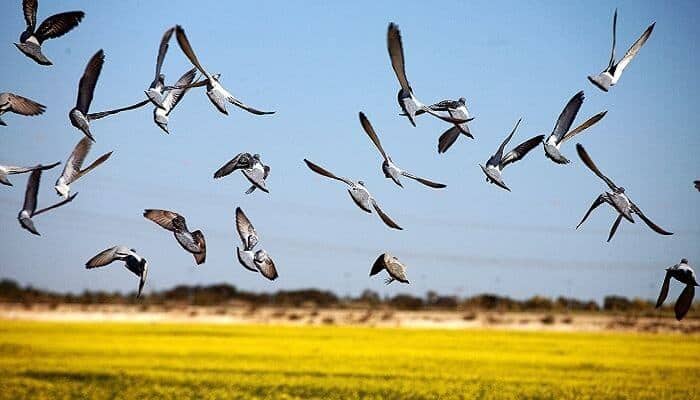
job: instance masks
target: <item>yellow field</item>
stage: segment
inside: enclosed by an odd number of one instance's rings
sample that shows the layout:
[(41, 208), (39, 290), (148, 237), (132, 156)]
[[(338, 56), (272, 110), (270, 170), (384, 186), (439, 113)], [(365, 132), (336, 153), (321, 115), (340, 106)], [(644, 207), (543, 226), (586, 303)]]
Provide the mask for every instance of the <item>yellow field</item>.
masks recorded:
[(642, 334), (509, 332), (503, 331), (457, 331), (328, 327), (228, 326), (171, 324), (72, 323), (18, 322), (0, 320), (0, 399), (156, 399), (331, 399), (352, 398), (377, 399), (700, 399), (700, 336)]

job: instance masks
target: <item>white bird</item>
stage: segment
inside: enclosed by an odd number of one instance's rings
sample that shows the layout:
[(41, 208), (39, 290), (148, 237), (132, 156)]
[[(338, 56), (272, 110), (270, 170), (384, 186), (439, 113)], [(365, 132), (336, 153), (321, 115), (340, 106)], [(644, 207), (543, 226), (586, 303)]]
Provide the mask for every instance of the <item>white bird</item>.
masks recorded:
[(394, 256), (389, 253), (383, 253), (377, 258), (372, 267), (369, 276), (372, 276), (377, 274), (383, 270), (386, 270), (390, 277), (385, 280), (385, 284), (389, 284), (395, 281), (408, 284), (409, 282), (406, 273), (406, 267)]
[(123, 246), (115, 246), (101, 252), (89, 260), (86, 264), (86, 269), (90, 269), (105, 266), (115, 261), (123, 261), (126, 268), (140, 278), (138, 287), (137, 298), (141, 295), (146, 279), (148, 270), (148, 264), (146, 259), (136, 253), (136, 250)]
[(238, 262), (245, 268), (254, 272), (260, 272), (266, 278), (270, 280), (274, 280), (279, 277), (275, 264), (264, 248), (256, 251), (253, 250), (257, 244), (259, 239), (254, 227), (240, 207), (237, 207), (235, 212), (236, 218), (236, 228), (243, 245), (243, 249), (236, 247)]
[(611, 55), (608, 66), (599, 75), (593, 76), (588, 76), (588, 80), (600, 89), (606, 92), (618, 82), (623, 72), (645, 43), (650, 36), (655, 26), (655, 22), (650, 25), (628, 50), (623, 57), (619, 61), (615, 61), (616, 30), (617, 14), (617, 8), (614, 13), (613, 24), (613, 35)]
[(207, 95), (214, 106), (223, 114), (228, 115), (226, 107), (226, 102), (233, 104), (253, 114), (258, 115), (274, 114), (274, 111), (261, 111), (247, 105), (236, 98), (220, 84), (217, 77), (208, 73), (200, 64), (188, 39), (183, 28), (179, 24), (176, 27), (176, 37), (180, 47), (193, 65), (206, 77)]
[(160, 72), (169, 47), (169, 43), (175, 28), (168, 28), (163, 35), (159, 47), (155, 71), (155, 75), (154, 79), (149, 87), (145, 92), (148, 99), (158, 108), (164, 108), (162, 103), (163, 101), (162, 97), (165, 85), (165, 75)]
[(20, 174), (24, 173), (31, 172), (38, 169), (46, 170), (51, 169), (60, 164), (60, 162), (56, 162), (56, 163), (45, 166), (40, 164), (32, 167), (11, 166), (7, 165), (0, 165), (0, 184), (9, 186), (13, 186), (11, 182), (7, 178), (8, 175)]
[(303, 160), (311, 170), (319, 174), (342, 182), (349, 186), (348, 192), (355, 203), (359, 208), (368, 213), (371, 213), (373, 208), (385, 224), (391, 228), (399, 230), (403, 229), (391, 219), (388, 215), (383, 212), (376, 201), (365, 187), (363, 181), (354, 182), (346, 178), (339, 177), (319, 166), (305, 159)]
[(65, 165), (62, 173), (55, 183), (55, 189), (58, 195), (68, 199), (70, 191), (70, 185), (82, 177), (107, 160), (111, 156), (112, 152), (105, 153), (97, 159), (86, 168), (82, 169), (82, 166), (89, 151), (92, 145), (92, 141), (88, 137), (83, 137), (76, 145), (73, 150)]
[(42, 172), (42, 168), (38, 168), (33, 170), (28, 179), (25, 193), (24, 204), (17, 217), (20, 224), (23, 228), (35, 235), (40, 236), (40, 234), (36, 229), (32, 218), (45, 212), (62, 206), (72, 201), (78, 193), (75, 193), (66, 199), (59, 202), (51, 206), (36, 211), (37, 205), (38, 192), (40, 185), (40, 181)]

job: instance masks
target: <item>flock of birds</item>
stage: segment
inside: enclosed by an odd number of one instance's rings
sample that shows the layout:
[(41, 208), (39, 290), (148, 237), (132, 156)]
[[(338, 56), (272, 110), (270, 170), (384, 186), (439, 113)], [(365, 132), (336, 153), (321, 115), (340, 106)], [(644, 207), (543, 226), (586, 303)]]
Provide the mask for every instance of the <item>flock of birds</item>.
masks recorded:
[[(235, 97), (220, 84), (220, 74), (212, 74), (202, 66), (182, 27), (178, 25), (167, 30), (160, 41), (153, 81), (145, 91), (145, 98), (133, 105), (90, 114), (90, 107), (104, 61), (104, 51), (98, 50), (88, 62), (79, 83), (76, 105), (68, 114), (71, 124), (85, 135), (73, 150), (55, 184), (55, 190), (63, 200), (37, 211), (37, 196), (42, 174), (61, 163), (23, 167), (0, 165), (0, 183), (11, 186), (8, 175), (29, 173), (23, 206), (18, 215), (20, 225), (33, 234), (40, 235), (33, 220), (36, 216), (72, 202), (78, 194), (70, 191), (70, 185), (108, 160), (112, 152), (104, 154), (83, 169), (83, 165), (95, 138), (91, 130), (92, 121), (148, 105), (153, 106), (153, 122), (168, 134), (168, 117), (187, 92), (194, 88), (205, 87), (208, 98), (219, 112), (228, 115), (227, 102), (256, 115), (274, 114), (274, 111), (262, 111), (247, 105)], [(526, 140), (504, 154), (505, 148), (514, 136), (521, 121), (519, 120), (494, 154), (481, 167), (488, 182), (510, 192), (502, 177), (505, 167), (523, 159), (532, 150), (542, 143), (547, 158), (558, 164), (566, 164), (570, 162), (561, 152), (561, 146), (603, 119), (608, 111), (596, 114), (571, 130), (573, 124), (584, 101), (584, 92), (579, 90), (566, 104), (549, 136), (539, 135)], [(467, 123), (473, 120), (468, 111), (465, 99), (444, 100), (428, 106), (418, 100), (406, 76), (403, 43), (398, 26), (390, 22), (387, 34), (387, 45), (391, 64), (400, 86), (397, 98), (402, 113), (414, 127), (418, 116), (428, 114), (451, 125), (438, 139), (438, 153), (445, 153), (462, 135), (474, 139)], [(75, 28), (85, 16), (81, 10), (52, 15), (36, 27), (37, 0), (23, 0), (23, 9), (27, 27), (16, 46), (25, 55), (41, 65), (51, 66), (51, 61), (42, 53), (42, 44), (48, 39), (58, 38)], [(599, 169), (580, 142), (575, 148), (582, 162), (610, 188), (598, 196), (583, 217), (577, 228), (582, 225), (594, 209), (607, 202), (617, 213), (607, 240), (611, 240), (623, 218), (633, 223), (635, 214), (651, 229), (660, 235), (673, 235), (651, 221), (627, 195), (623, 187), (618, 186)], [(265, 249), (255, 250), (260, 237), (242, 208), (235, 208), (236, 229), (242, 244), (237, 247), (237, 258), (242, 266), (271, 280), (278, 278), (277, 267)], [(206, 261), (206, 242), (202, 230), (190, 231), (183, 216), (170, 210), (146, 209), (142, 216), (172, 233), (179, 245), (193, 256), (198, 266)], [(617, 9), (613, 18), (613, 35), (611, 56), (608, 65), (600, 74), (588, 77), (589, 81), (605, 93), (617, 84), (623, 72), (651, 35), (655, 24), (650, 25), (619, 61), (615, 57)], [(246, 194), (259, 190), (268, 194), (266, 183), (271, 168), (264, 164), (259, 154), (240, 153), (214, 173), (214, 179), (224, 178), (239, 169), (251, 185)], [(359, 208), (371, 214), (373, 210), (390, 229), (402, 229), (379, 205), (362, 181), (355, 181), (335, 174), (308, 159), (303, 159), (309, 169), (317, 174), (345, 183), (351, 198)], [(671, 277), (686, 285), (675, 305), (676, 319), (683, 319), (691, 306), (698, 283), (693, 270), (684, 257), (677, 265), (667, 268), (657, 306), (661, 306), (667, 296)], [(118, 245), (102, 251), (85, 263), (88, 269), (105, 266), (115, 261), (123, 261), (127, 269), (139, 277), (138, 297), (144, 287), (148, 270), (147, 260), (128, 246)], [(445, 184), (419, 177), (397, 166), (384, 149), (378, 135), (365, 114), (359, 112), (360, 124), (382, 157), (382, 173), (402, 188), (401, 178), (407, 178), (434, 189), (446, 188)], [(173, 33), (181, 50), (193, 66), (172, 85), (167, 85), (161, 70)], [(0, 93), (0, 117), (8, 112), (29, 116), (43, 114), (45, 106), (14, 93)], [(390, 253), (382, 253), (371, 266), (370, 277), (386, 270), (388, 274), (387, 284), (396, 281), (409, 284), (405, 265)], [(695, 187), (700, 191), (700, 181), (694, 181)], [(202, 77), (195, 80), (198, 71)]]

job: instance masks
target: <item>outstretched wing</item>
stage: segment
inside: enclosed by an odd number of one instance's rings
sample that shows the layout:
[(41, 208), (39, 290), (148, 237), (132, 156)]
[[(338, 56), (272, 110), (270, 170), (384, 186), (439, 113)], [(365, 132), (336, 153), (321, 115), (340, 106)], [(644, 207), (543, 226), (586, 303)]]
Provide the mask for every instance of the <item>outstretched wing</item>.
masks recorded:
[(41, 169), (34, 169), (28, 178), (25, 192), (25, 196), (22, 210), (28, 212), (30, 216), (33, 216), (36, 209), (37, 203), (37, 198), (40, 182), (42, 171)]
[(667, 297), (669, 290), (671, 275), (669, 271), (667, 271), (665, 275), (661, 290), (656, 303), (655, 307), (657, 308), (661, 307)]
[(131, 254), (131, 251), (127, 247), (123, 246), (116, 246), (105, 250), (99, 253), (88, 261), (85, 265), (87, 269), (95, 268), (104, 266), (109, 264), (116, 260), (123, 260)]
[(131, 105), (124, 107), (112, 110), (105, 111), (101, 112), (88, 114), (87, 117), (90, 120), (97, 120), (105, 117), (111, 115), (119, 113), (125, 111), (127, 111), (139, 108), (150, 103), (150, 100), (147, 99)]
[(694, 296), (695, 290), (693, 285), (687, 285), (684, 289), (675, 304), (674, 309), (676, 318), (679, 322), (686, 315), (690, 308), (692, 304)]
[(38, 5), (38, 0), (23, 0), (23, 11), (26, 24), (27, 28), (31, 28), (32, 31), (34, 31), (36, 24), (36, 17)]
[(585, 214), (582, 219), (576, 227), (577, 230), (586, 220), (592, 212), (595, 209), (607, 201), (604, 195), (599, 195)]
[(306, 159), (303, 160), (309, 168), (313, 171), (319, 174), (327, 177), (333, 179), (338, 180), (347, 184), (348, 185), (352, 186), (353, 182), (346, 178), (336, 176), (336, 175), (317, 165)]
[(505, 147), (509, 142), (516, 131), (522, 119), (521, 117), (517, 122), (510, 134), (506, 137), (499, 147), (496, 153), (491, 158), (488, 163), (496, 165), (500, 164), (503, 158), (503, 152)]
[(615, 69), (614, 74), (619, 77), (628, 65), (637, 54), (641, 48), (649, 38), (654, 28), (655, 24), (656, 23), (652, 23), (643, 33), (637, 40), (628, 50), (621, 60), (617, 64), (614, 68)]
[(404, 230), (386, 214), (383, 212), (377, 203), (375, 199), (372, 198), (371, 200), (373, 207), (378, 214), (379, 216), (385, 224), (391, 228), (399, 230)]
[(175, 29), (174, 28), (170, 28), (165, 31), (162, 37), (159, 47), (155, 72), (155, 80), (159, 79), (161, 72), (162, 65), (163, 63), (169, 47), (169, 42)]
[(612, 180), (607, 177), (601, 172), (593, 161), (588, 154), (583, 146), (579, 143), (577, 143), (576, 147), (578, 155), (587, 167), (606, 183), (611, 190), (616, 191), (619, 189)]
[(201, 65), (188, 39), (182, 26), (178, 25), (175, 27), (176, 31), (176, 38), (180, 47), (183, 52), (194, 66), (203, 74), (208, 78), (206, 79), (211, 79), (211, 77), (208, 73)]
[(561, 142), (564, 136), (570, 129), (585, 99), (583, 91), (578, 91), (568, 102), (558, 118), (552, 133), (556, 138), (557, 142)]
[(590, 118), (580, 125), (574, 129), (565, 134), (563, 138), (558, 143), (563, 143), (592, 126), (601, 120), (607, 113), (607, 111), (604, 111), (597, 114)]
[(402, 175), (408, 178), (415, 180), (420, 183), (429, 187), (437, 189), (441, 189), (446, 187), (446, 185), (441, 183), (436, 182), (416, 176), (406, 171), (402, 171), (401, 174)]
[(223, 177), (228, 175), (238, 169), (242, 169), (251, 168), (253, 159), (250, 153), (239, 153), (232, 159), (220, 168), (213, 174), (215, 179)]
[(83, 18), (85, 14), (81, 11), (73, 11), (57, 14), (52, 16), (43, 21), (36, 31), (35, 35), (39, 42), (41, 43), (48, 39), (58, 38), (58, 37), (62, 36), (77, 26)]
[(617, 9), (615, 9), (613, 20), (612, 39), (612, 44), (611, 55), (607, 69), (608, 70), (612, 69), (615, 63), (615, 58), (616, 36), (616, 31), (617, 13)]
[(46, 107), (43, 105), (24, 97), (10, 93), (8, 93), (8, 99), (10, 107), (10, 111), (21, 115), (30, 116), (40, 115), (45, 111)]
[(364, 130), (381, 154), (385, 161), (388, 158), (384, 150), (378, 137), (371, 124), (363, 112), (359, 112), (359, 117), (361, 124)]
[(104, 63), (104, 53), (101, 48), (89, 61), (79, 82), (78, 93), (76, 108), (85, 114), (87, 114), (92, 101), (95, 87)]
[(262, 111), (247, 105), (229, 93), (229, 95), (227, 98), (228, 101), (238, 107), (253, 114), (258, 115), (266, 115), (273, 114), (276, 112), (274, 111)]
[(633, 212), (639, 216), (646, 224), (648, 226), (653, 230), (658, 233), (662, 235), (673, 235), (673, 233), (665, 230), (657, 225), (643, 214), (643, 213), (635, 203), (631, 203), (631, 207)]
[(544, 138), (544, 135), (538, 135), (522, 143), (512, 150), (506, 154), (503, 158), (500, 163), (500, 168), (503, 169), (508, 165), (518, 161), (524, 158), (529, 152), (540, 144)]
[(387, 44), (391, 62), (393, 68), (401, 87), (404, 91), (411, 92), (412, 90), (406, 77), (405, 70), (404, 52), (403, 51), (401, 35), (397, 25), (393, 23), (390, 23), (388, 28), (387, 37)]
[(174, 232), (180, 230), (187, 230), (185, 219), (180, 215), (172, 211), (155, 209), (145, 209), (143, 215), (144, 217), (154, 222), (165, 229)]
[(258, 237), (254, 227), (241, 208), (237, 207), (235, 211), (236, 226), (238, 234), (244, 246), (248, 250), (248, 240), (250, 236)]
[(176, 83), (175, 88), (170, 89), (166, 94), (163, 100), (163, 106), (169, 115), (181, 100), (184, 96), (186, 92), (191, 88), (189, 86), (195, 78), (196, 68), (193, 68), (187, 72), (183, 75), (180, 78)]
[(370, 271), (369, 276), (372, 276), (377, 274), (386, 268), (386, 257), (387, 257), (386, 253), (381, 253), (375, 261)]
[(67, 198), (52, 205), (39, 210), (34, 212), (32, 215), (32, 217), (43, 213), (62, 206), (69, 203), (73, 201), (74, 199), (78, 194), (77, 192)]

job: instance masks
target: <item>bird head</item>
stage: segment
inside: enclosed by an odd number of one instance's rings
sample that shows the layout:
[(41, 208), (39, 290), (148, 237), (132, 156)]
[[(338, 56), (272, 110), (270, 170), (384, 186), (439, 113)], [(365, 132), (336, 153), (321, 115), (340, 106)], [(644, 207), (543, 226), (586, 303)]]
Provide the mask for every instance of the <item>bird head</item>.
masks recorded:
[(64, 183), (63, 182), (61, 177), (55, 186), (55, 189), (58, 195), (66, 199), (69, 197), (70, 191), (70, 187)]
[(465, 103), (466, 105), (466, 99), (464, 97), (460, 97), (458, 100), (458, 102), (464, 105)]
[(682, 258), (680, 262), (680, 263), (684, 264), (688, 264), (688, 260), (686, 258)]

